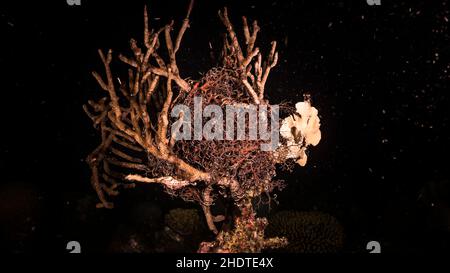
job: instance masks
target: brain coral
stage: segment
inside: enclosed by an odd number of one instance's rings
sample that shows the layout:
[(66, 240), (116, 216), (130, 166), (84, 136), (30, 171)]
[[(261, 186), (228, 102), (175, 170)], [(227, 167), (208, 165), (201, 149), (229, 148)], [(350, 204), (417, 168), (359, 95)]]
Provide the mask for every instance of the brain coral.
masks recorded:
[(185, 235), (192, 235), (205, 229), (203, 222), (198, 213), (196, 209), (188, 209), (176, 208), (178, 209), (173, 209), (168, 212), (165, 216), (165, 224), (171, 229), (180, 235), (184, 236)]
[(330, 253), (337, 252), (342, 248), (344, 240), (344, 235), (343, 228), (339, 223), (336, 218), (328, 214), (320, 212), (308, 212), (286, 211), (281, 211), (271, 217), (265, 233), (269, 236), (275, 236), (286, 237), (290, 243), (286, 247), (279, 250), (285, 252), (308, 253)]

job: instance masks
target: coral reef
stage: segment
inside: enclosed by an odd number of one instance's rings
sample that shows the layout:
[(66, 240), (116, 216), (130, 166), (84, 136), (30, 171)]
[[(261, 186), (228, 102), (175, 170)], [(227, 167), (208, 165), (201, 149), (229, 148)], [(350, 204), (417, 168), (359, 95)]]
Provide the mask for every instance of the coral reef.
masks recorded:
[[(197, 81), (181, 77), (177, 61), (177, 56), (183, 37), (189, 26), (189, 17), (194, 4), (191, 0), (181, 25), (173, 39), (174, 21), (159, 29), (150, 29), (147, 8), (144, 9), (144, 40), (140, 43), (134, 39), (130, 40), (131, 56), (119, 54), (118, 58), (128, 69), (128, 74), (123, 76), (112, 71), (124, 71), (115, 67), (116, 58), (112, 50), (98, 52), (105, 71), (105, 77), (96, 72), (92, 73), (106, 96), (96, 101), (90, 99), (84, 109), (93, 122), (94, 127), (100, 131), (101, 143), (86, 159), (91, 169), (91, 182), (100, 200), (97, 208), (114, 208), (109, 197), (118, 195), (119, 189), (134, 187), (133, 182), (159, 184), (171, 195), (198, 204), (202, 209), (209, 230), (217, 237), (215, 241), (203, 244), (202, 251), (258, 252), (267, 247), (281, 246), (285, 239), (264, 239), (264, 230), (267, 220), (255, 216), (252, 205), (252, 199), (258, 198), (263, 194), (270, 198), (272, 191), (283, 187), (282, 183), (275, 179), (276, 164), (284, 164), (292, 158), (297, 159), (300, 165), (306, 165), (306, 148), (320, 141), (320, 124), (316, 109), (310, 106), (310, 100), (297, 105), (297, 117), (283, 123), (295, 134), (294, 138), (284, 133), (284, 140), (279, 144), (279, 105), (271, 105), (265, 97), (265, 86), (271, 70), (278, 62), (277, 42), (272, 42), (265, 58), (255, 42), (260, 29), (256, 20), (249, 24), (246, 17), (242, 17), (243, 41), (239, 39), (229, 18), (227, 9), (220, 10), (218, 15), (226, 29), (222, 54), (222, 64), (212, 69)], [(217, 139), (211, 140), (204, 137), (206, 131), (200, 132), (200, 138), (196, 140), (178, 139), (177, 127), (189, 122), (188, 130), (193, 130), (189, 115), (197, 97), (201, 97), (205, 107), (201, 107), (200, 125), (207, 125), (203, 117), (206, 106), (233, 107), (239, 106), (238, 112), (244, 112), (250, 109), (264, 109), (262, 115), (260, 111), (253, 121), (235, 113), (231, 119), (233, 136), (238, 131), (243, 132), (243, 140), (239, 137), (223, 140), (223, 134)], [(228, 204), (224, 215), (213, 215), (211, 210), (218, 200)], [(175, 234), (193, 224), (183, 217), (172, 223), (175, 227)], [(253, 139), (244, 135), (258, 122), (259, 138)], [(220, 222), (234, 222), (234, 230), (219, 230)], [(175, 124), (171, 118), (179, 117), (182, 122)], [(299, 151), (293, 155), (288, 156), (293, 147)], [(180, 213), (184, 217), (185, 212), (175, 211), (167, 217)], [(173, 223), (184, 223), (182, 229)], [(263, 150), (261, 145), (273, 148)]]

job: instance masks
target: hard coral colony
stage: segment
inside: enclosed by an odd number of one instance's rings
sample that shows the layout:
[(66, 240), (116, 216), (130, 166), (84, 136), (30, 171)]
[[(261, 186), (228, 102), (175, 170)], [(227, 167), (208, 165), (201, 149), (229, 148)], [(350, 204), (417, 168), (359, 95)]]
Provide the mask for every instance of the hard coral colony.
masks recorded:
[[(233, 105), (249, 106), (254, 105), (267, 107), (269, 112), (278, 111), (277, 106), (271, 105), (265, 96), (265, 85), (271, 70), (278, 62), (277, 42), (272, 42), (266, 59), (255, 43), (260, 29), (256, 21), (249, 25), (246, 17), (242, 17), (244, 41), (240, 41), (229, 18), (227, 9), (219, 10), (219, 17), (226, 29), (222, 54), (222, 64), (211, 69), (198, 81), (186, 80), (180, 74), (176, 58), (184, 35), (189, 26), (189, 18), (193, 5), (192, 0), (176, 35), (172, 38), (173, 22), (155, 30), (149, 28), (147, 8), (144, 9), (144, 41), (130, 40), (132, 56), (117, 55), (122, 64), (128, 66), (128, 81), (113, 73), (116, 59), (111, 49), (106, 53), (98, 51), (105, 70), (105, 78), (96, 72), (92, 73), (100, 86), (108, 94), (97, 101), (90, 100), (84, 108), (101, 136), (101, 144), (86, 158), (92, 172), (91, 182), (100, 200), (98, 207), (113, 208), (107, 196), (117, 196), (119, 188), (133, 187), (135, 182), (161, 184), (169, 194), (197, 204), (202, 208), (209, 230), (217, 236), (214, 241), (200, 243), (199, 252), (259, 252), (264, 249), (286, 245), (286, 238), (263, 238), (267, 220), (256, 216), (252, 200), (263, 195), (270, 197), (273, 190), (284, 186), (282, 182), (273, 179), (276, 173), (276, 166), (293, 160), (303, 167), (306, 163), (306, 148), (310, 145), (316, 146), (321, 139), (319, 113), (308, 100), (296, 104), (296, 110), (281, 122), (281, 127), (272, 119), (270, 123), (277, 126), (277, 133), (281, 133), (281, 140), (275, 150), (264, 151), (259, 147), (264, 141), (260, 139), (228, 140), (184, 140), (176, 141), (174, 133), (169, 130), (174, 123), (169, 116), (175, 105), (182, 104), (192, 109), (195, 97), (202, 96), (203, 109), (212, 104), (222, 107)], [(212, 215), (211, 208), (219, 201), (229, 204), (224, 215)], [(168, 59), (162, 58), (161, 50), (166, 50)]]

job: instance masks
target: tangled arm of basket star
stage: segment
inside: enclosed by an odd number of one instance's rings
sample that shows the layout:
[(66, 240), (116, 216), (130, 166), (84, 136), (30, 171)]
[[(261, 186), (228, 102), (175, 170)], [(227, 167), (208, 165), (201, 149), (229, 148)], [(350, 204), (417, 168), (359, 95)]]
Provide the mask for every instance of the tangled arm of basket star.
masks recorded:
[[(317, 145), (320, 140), (320, 123), (316, 109), (310, 105), (309, 100), (297, 103), (296, 108), (281, 124), (280, 133), (282, 138), (276, 151), (264, 151), (260, 149), (261, 140), (231, 140), (176, 141), (169, 129), (173, 122), (169, 116), (171, 110), (177, 102), (192, 106), (194, 96), (202, 95), (203, 105), (214, 104), (222, 106), (240, 104), (266, 105), (270, 110), (271, 106), (265, 96), (265, 85), (271, 70), (277, 63), (276, 42), (272, 42), (266, 59), (255, 45), (259, 27), (256, 21), (249, 25), (246, 17), (242, 17), (244, 42), (239, 40), (225, 8), (218, 13), (226, 29), (222, 54), (222, 64), (213, 68), (197, 81), (187, 80), (181, 76), (176, 58), (184, 35), (189, 26), (189, 18), (193, 5), (191, 0), (186, 15), (177, 32), (173, 35), (175, 25), (173, 21), (156, 30), (149, 28), (147, 8), (144, 9), (144, 39), (139, 44), (135, 39), (130, 40), (131, 56), (113, 54), (112, 50), (98, 52), (104, 66), (105, 77), (96, 72), (92, 73), (105, 95), (96, 101), (91, 100), (83, 107), (101, 136), (101, 142), (87, 158), (91, 171), (91, 182), (101, 202), (96, 207), (113, 208), (113, 204), (108, 197), (117, 195), (119, 189), (133, 187), (136, 183), (153, 183), (162, 185), (167, 193), (198, 204), (203, 210), (208, 228), (217, 236), (215, 241), (202, 243), (199, 252), (260, 252), (263, 248), (277, 247), (286, 243), (284, 238), (264, 238), (264, 230), (268, 220), (256, 216), (252, 201), (264, 195), (270, 197), (273, 190), (284, 186), (281, 181), (274, 180), (276, 164), (284, 164), (290, 160), (294, 160), (303, 167), (306, 163), (306, 148), (310, 145)], [(232, 205), (221, 215), (212, 215), (211, 209), (218, 199)], [(128, 65), (127, 81), (123, 76), (113, 74), (114, 65)], [(237, 245), (240, 241), (247, 244)]]

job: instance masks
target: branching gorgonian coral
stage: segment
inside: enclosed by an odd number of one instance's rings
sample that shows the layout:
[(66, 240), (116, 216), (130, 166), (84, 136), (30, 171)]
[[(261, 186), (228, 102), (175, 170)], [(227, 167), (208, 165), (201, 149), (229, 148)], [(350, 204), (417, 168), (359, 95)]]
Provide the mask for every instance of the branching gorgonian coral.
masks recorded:
[[(282, 121), (281, 140), (277, 105), (271, 105), (265, 95), (265, 86), (271, 71), (278, 62), (277, 43), (273, 41), (266, 58), (255, 44), (259, 28), (257, 21), (249, 24), (246, 17), (242, 17), (244, 41), (240, 41), (230, 20), (226, 8), (219, 12), (219, 17), (226, 29), (222, 54), (222, 64), (213, 68), (197, 81), (185, 79), (177, 64), (177, 60), (183, 37), (189, 26), (189, 16), (194, 5), (191, 1), (184, 19), (174, 36), (175, 25), (173, 21), (159, 29), (149, 29), (147, 9), (144, 9), (144, 33), (142, 42), (132, 39), (130, 43), (131, 55), (113, 54), (112, 50), (105, 52), (99, 49), (99, 55), (105, 70), (105, 77), (93, 71), (94, 78), (107, 95), (96, 101), (91, 100), (84, 108), (101, 135), (101, 144), (88, 156), (87, 161), (92, 171), (91, 182), (100, 199), (99, 207), (112, 208), (113, 204), (108, 197), (117, 195), (120, 188), (134, 187), (133, 182), (161, 184), (169, 194), (198, 204), (203, 210), (208, 227), (217, 237), (216, 241), (202, 243), (201, 252), (259, 251), (263, 248), (280, 246), (286, 241), (282, 238), (264, 239), (265, 219), (257, 218), (253, 209), (252, 200), (264, 194), (269, 197), (274, 189), (283, 187), (282, 183), (274, 179), (277, 164), (283, 164), (293, 157), (302, 167), (306, 162), (306, 146), (317, 145), (320, 139), (319, 120), (316, 109), (310, 106), (309, 101), (296, 104), (297, 111)], [(211, 210), (219, 198), (222, 203), (230, 204), (222, 215), (212, 215)], [(113, 73), (118, 65), (128, 66), (128, 77)], [(240, 138), (242, 132), (250, 134), (257, 122), (259, 131), (252, 137)], [(241, 231), (247, 224), (258, 236), (253, 236)], [(227, 127), (219, 117), (222, 109), (227, 115)], [(232, 237), (235, 243), (251, 240), (240, 247), (230, 243)], [(231, 118), (227, 110), (231, 107), (237, 111)], [(180, 137), (194, 132), (194, 139)], [(260, 130), (269, 126), (272, 130), (267, 134)], [(275, 142), (275, 146), (267, 144), (268, 140)], [(230, 121), (237, 126), (228, 127)], [(263, 149), (264, 144), (273, 149)], [(199, 125), (203, 131), (198, 132)]]

